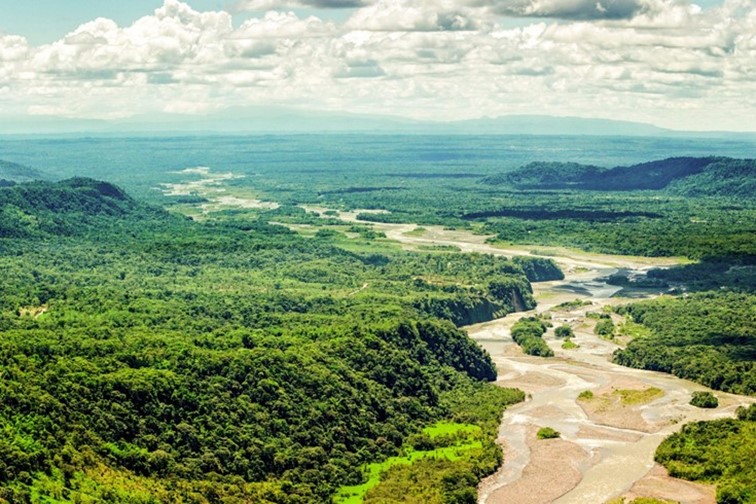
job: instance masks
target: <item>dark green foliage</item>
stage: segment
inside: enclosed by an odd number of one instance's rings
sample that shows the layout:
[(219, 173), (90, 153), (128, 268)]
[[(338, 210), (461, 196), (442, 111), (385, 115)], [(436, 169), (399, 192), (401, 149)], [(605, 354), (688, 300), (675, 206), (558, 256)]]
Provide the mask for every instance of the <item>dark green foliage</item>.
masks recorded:
[(614, 361), (622, 365), (672, 373), (679, 377), (693, 380), (714, 389), (743, 394), (756, 394), (756, 332), (756, 295), (730, 292), (695, 293), (685, 298), (662, 298), (638, 303), (621, 308), (618, 312), (630, 316), (636, 322), (648, 327), (652, 332), (651, 336), (634, 339), (626, 347), (615, 352)]
[(482, 178), (481, 183), (492, 185), (512, 185), (524, 189), (554, 189), (580, 185), (583, 180), (591, 178), (605, 170), (596, 166), (583, 165), (578, 163), (564, 162), (532, 162), (512, 172)]
[(564, 279), (564, 274), (553, 259), (546, 258), (519, 256), (513, 257), (513, 262), (519, 265), (525, 273), (529, 281), (536, 282), (559, 280)]
[[(323, 503), (342, 485), (360, 482), (362, 464), (396, 454), (408, 437), (435, 420), (456, 418), (484, 426), (491, 440), (504, 405), (523, 396), (481, 383), (497, 376), (491, 358), (454, 325), (434, 319), (417, 302), (429, 294), (440, 300), (456, 300), (460, 294), (488, 298), (487, 286), (494, 279), (526, 302), (533, 299), (522, 269), (511, 261), (484, 256), (427, 256), (396, 251), (384, 256), (351, 253), (333, 246), (328, 235), (311, 241), (263, 221), (233, 219), (199, 224), (138, 203), (111, 184), (75, 178), (58, 184), (29, 183), (0, 190), (0, 207), (6, 232), (0, 242), (0, 332), (0, 431), (0, 497), (13, 502), (28, 502), (31, 494), (76, 500), (84, 494), (104, 502), (165, 502), (181, 498), (188, 502)], [(493, 471), (498, 457), (494, 451), (479, 454), (472, 465)]]
[[(674, 191), (685, 195), (721, 195), (728, 189), (738, 191), (752, 187), (752, 180), (756, 170), (755, 161), (710, 157), (706, 158), (676, 157), (629, 166), (623, 166), (607, 169), (574, 163), (544, 162), (531, 163), (510, 173), (482, 179), (483, 183), (494, 185), (507, 184), (523, 189), (573, 189), (611, 191), (654, 190), (664, 189), (673, 182), (677, 182)], [(754, 192), (746, 193), (736, 192), (735, 196), (752, 196)], [(718, 182), (712, 186), (708, 185), (714, 180)]]
[(685, 425), (680, 432), (668, 437), (657, 449), (655, 459), (669, 470), (671, 476), (697, 481), (711, 482), (717, 484), (717, 502), (721, 504), (743, 504), (756, 502), (756, 467), (753, 463), (753, 452), (756, 441), (756, 406), (752, 405), (747, 409), (742, 407), (738, 413), (738, 419), (727, 419), (704, 422), (696, 422)]
[(647, 276), (650, 281), (664, 282), (665, 284), (682, 286), (689, 291), (716, 290), (723, 286), (727, 286), (730, 290), (746, 291), (753, 292), (756, 288), (756, 254), (744, 254), (737, 256), (723, 256), (708, 258), (696, 263), (664, 269), (653, 269), (647, 272)]
[(742, 198), (753, 198), (756, 193), (756, 159), (724, 159), (708, 165), (703, 172), (684, 178), (673, 181), (668, 188), (670, 192), (688, 197), (715, 196)]
[(703, 391), (696, 391), (692, 393), (692, 397), (690, 401), (691, 405), (701, 408), (714, 408), (718, 407), (718, 399), (711, 392)]
[(546, 332), (547, 327), (542, 320), (536, 317), (522, 318), (512, 326), (511, 333), (513, 340), (522, 347), (524, 354), (546, 357), (550, 357), (555, 354), (541, 337)]
[(614, 337), (615, 331), (615, 326), (611, 318), (600, 318), (594, 328), (594, 333), (599, 336), (610, 339)]
[(0, 237), (40, 237), (48, 235), (84, 235), (94, 226), (101, 227), (107, 223), (99, 217), (120, 217), (128, 214), (139, 215), (147, 228), (156, 220), (170, 220), (165, 212), (138, 203), (128, 196), (119, 188), (108, 183), (82, 178), (74, 178), (55, 184), (40, 182), (21, 184), (10, 187), (0, 188)]
[(566, 324), (555, 328), (554, 333), (557, 338), (569, 338), (574, 337), (574, 332), (570, 325)]

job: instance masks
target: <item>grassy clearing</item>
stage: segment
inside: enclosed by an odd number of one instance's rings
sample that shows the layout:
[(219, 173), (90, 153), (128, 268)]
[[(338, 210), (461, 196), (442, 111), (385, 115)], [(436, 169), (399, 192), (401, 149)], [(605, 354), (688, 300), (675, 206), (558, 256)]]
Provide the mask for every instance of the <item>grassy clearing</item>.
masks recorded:
[(631, 338), (645, 337), (651, 335), (651, 330), (644, 326), (633, 321), (628, 319), (623, 322), (619, 327), (618, 331), (619, 335)]
[(660, 389), (655, 387), (651, 387), (643, 390), (622, 389), (618, 389), (613, 392), (614, 395), (619, 397), (622, 405), (638, 405), (648, 403), (663, 396), (664, 392)]
[(543, 427), (538, 430), (537, 434), (537, 438), (542, 440), (543, 439), (553, 439), (560, 438), (561, 433), (550, 427)]
[(418, 245), (415, 249), (421, 251), (436, 252), (460, 252), (461, 250), (459, 247), (451, 245)]
[(562, 349), (569, 350), (575, 349), (579, 348), (579, 345), (575, 343), (570, 339), (566, 339), (561, 345)]
[(416, 228), (410, 231), (403, 233), (405, 236), (416, 237), (422, 237), (427, 231), (427, 229), (423, 227), (416, 227)]
[(364, 471), (367, 476), (367, 481), (359, 485), (345, 486), (340, 489), (333, 500), (334, 504), (361, 504), (367, 492), (380, 483), (382, 474), (393, 466), (402, 465), (408, 465), (427, 458), (444, 459), (451, 461), (459, 460), (469, 451), (482, 449), (482, 443), (478, 438), (481, 434), (481, 429), (478, 425), (447, 422), (439, 422), (431, 426), (424, 428), (422, 432), (432, 439), (443, 437), (459, 436), (459, 440), (454, 445), (430, 450), (416, 450), (412, 448), (407, 449), (403, 455), (388, 458), (382, 462), (369, 464)]
[(465, 424), (450, 422), (439, 422), (431, 426), (427, 427), (423, 429), (423, 433), (428, 435), (431, 439), (446, 435), (456, 435), (465, 434), (469, 437), (471, 435), (476, 435), (481, 433), (481, 429), (479, 426), (472, 424)]

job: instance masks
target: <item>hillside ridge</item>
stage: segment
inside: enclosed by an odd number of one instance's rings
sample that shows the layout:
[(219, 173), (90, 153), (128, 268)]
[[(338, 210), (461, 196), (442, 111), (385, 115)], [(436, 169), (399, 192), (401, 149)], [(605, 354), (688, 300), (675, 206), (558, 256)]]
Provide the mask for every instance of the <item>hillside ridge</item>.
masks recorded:
[(665, 190), (680, 195), (753, 197), (756, 181), (756, 160), (721, 157), (672, 157), (664, 159), (631, 165), (608, 168), (578, 163), (548, 162), (532, 162), (513, 171), (482, 178), (481, 183), (495, 186), (504, 185), (526, 190), (581, 190), (604, 191)]

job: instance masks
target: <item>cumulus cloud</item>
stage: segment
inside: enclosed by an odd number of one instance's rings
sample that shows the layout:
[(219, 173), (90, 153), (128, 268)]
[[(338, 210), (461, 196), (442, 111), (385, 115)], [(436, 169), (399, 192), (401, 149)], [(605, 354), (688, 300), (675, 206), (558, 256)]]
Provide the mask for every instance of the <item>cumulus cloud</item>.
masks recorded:
[(273, 9), (277, 9), (303, 7), (307, 7), (323, 9), (333, 9), (356, 8), (370, 4), (370, 0), (243, 0), (234, 5), (233, 10), (240, 11), (265, 11)]
[(357, 60), (347, 61), (339, 68), (334, 73), (334, 77), (339, 78), (372, 78), (384, 76), (385, 72), (377, 62), (373, 60), (368, 59), (364, 60)]
[[(200, 12), (176, 0), (166, 0), (161, 8), (125, 27), (107, 19), (94, 19), (51, 44), (33, 47), (21, 36), (0, 34), (0, 110), (82, 117), (114, 117), (159, 112), (198, 114), (239, 105), (273, 104), (403, 115), (431, 119), (449, 119), (493, 115), (540, 113), (588, 116), (595, 114), (625, 119), (656, 122), (668, 126), (743, 127), (742, 117), (756, 116), (756, 10), (753, 0), (728, 0), (717, 8), (701, 9), (690, 3), (667, 0), (602, 1), (599, 15), (594, 12), (597, 4), (578, 0), (488, 0), (485, 5), (467, 0), (379, 0), (355, 10), (342, 24), (275, 10), (257, 15), (235, 26), (230, 12)], [(502, 12), (503, 7), (538, 19), (519, 28), (497, 26), (495, 10)], [(558, 23), (546, 16), (562, 17)]]
[(547, 17), (577, 20), (598, 19), (626, 19), (631, 18), (649, 7), (648, 3), (644, 0), (484, 0), (477, 5), (485, 6), (500, 15), (522, 17)]
[(377, 0), (376, 2), (355, 12), (346, 23), (345, 28), (354, 30), (359, 29), (375, 31), (465, 31), (474, 30), (480, 28), (480, 23), (474, 10), (469, 7), (450, 1), (443, 0), (434, 2), (425, 0)]
[(701, 8), (685, 0), (471, 0), (473, 5), (484, 8), (498, 15), (516, 17), (552, 18), (576, 21), (601, 20), (629, 20), (640, 17), (650, 20), (665, 19), (678, 19), (690, 12), (698, 12)]

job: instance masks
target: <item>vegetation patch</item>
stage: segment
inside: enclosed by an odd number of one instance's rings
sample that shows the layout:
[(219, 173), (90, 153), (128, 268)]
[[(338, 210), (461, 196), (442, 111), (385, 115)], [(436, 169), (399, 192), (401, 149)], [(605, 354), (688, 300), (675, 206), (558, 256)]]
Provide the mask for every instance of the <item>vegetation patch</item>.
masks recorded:
[(590, 400), (594, 398), (594, 393), (590, 390), (585, 390), (578, 395), (578, 399), (581, 400)]
[(618, 308), (618, 312), (647, 328), (649, 334), (629, 342), (626, 348), (615, 351), (614, 362), (627, 366), (671, 373), (681, 378), (693, 380), (712, 389), (748, 395), (756, 394), (756, 334), (753, 330), (756, 325), (756, 294), (720, 291), (692, 294), (683, 298), (663, 297)]
[(570, 338), (574, 337), (574, 332), (571, 326), (567, 324), (565, 324), (555, 328), (554, 333), (557, 338)]
[(594, 333), (600, 337), (608, 339), (613, 339), (615, 334), (615, 326), (611, 318), (600, 318), (597, 322), (594, 327)]
[(537, 432), (537, 439), (550, 439), (559, 438), (562, 434), (554, 429), (550, 427), (541, 427)]
[(684, 426), (681, 431), (672, 435), (663, 441), (656, 451), (655, 460), (667, 468), (671, 476), (690, 480), (716, 484), (717, 488), (716, 500), (720, 504), (740, 503), (745, 504), (756, 501), (756, 467), (753, 463), (753, 450), (756, 445), (756, 405), (752, 405), (747, 408), (739, 407), (737, 413), (737, 418), (690, 423)]
[(558, 310), (571, 310), (587, 306), (590, 306), (594, 303), (590, 300), (576, 299), (575, 300), (563, 302), (555, 306), (553, 309)]
[(717, 408), (719, 404), (716, 396), (710, 392), (706, 391), (693, 391), (691, 399), (689, 404), (701, 408)]
[(568, 338), (562, 343), (561, 347), (566, 350), (573, 350), (579, 348), (580, 346), (572, 341), (572, 339)]
[(423, 227), (419, 226), (418, 226), (413, 229), (413, 230), (403, 233), (407, 236), (417, 237), (421, 237), (424, 236), (427, 231), (427, 229)]
[[(340, 487), (333, 502), (354, 504), (383, 502), (387, 499), (402, 495), (406, 498), (424, 499), (431, 504), (462, 503), (471, 502), (468, 498), (477, 496), (476, 487), (481, 477), (494, 471), (502, 461), (501, 449), (493, 442), (501, 415), (500, 411), (505, 405), (524, 400), (523, 392), (509, 389), (487, 390), (483, 393), (472, 390), (466, 395), (458, 395), (450, 405), (456, 412), (456, 419), (478, 422), (440, 421), (411, 436), (399, 455), (362, 467), (363, 483)], [(481, 401), (488, 396), (488, 402)], [(498, 403), (499, 407), (491, 406)]]
[(513, 339), (522, 349), (525, 354), (544, 357), (550, 357), (555, 354), (542, 338), (547, 329), (546, 323), (541, 319), (537, 317), (522, 318), (512, 326), (511, 333)]
[(623, 406), (639, 405), (648, 403), (664, 395), (664, 393), (661, 389), (654, 387), (650, 387), (642, 390), (630, 389), (618, 389), (612, 392), (613, 394), (619, 397), (620, 401)]

